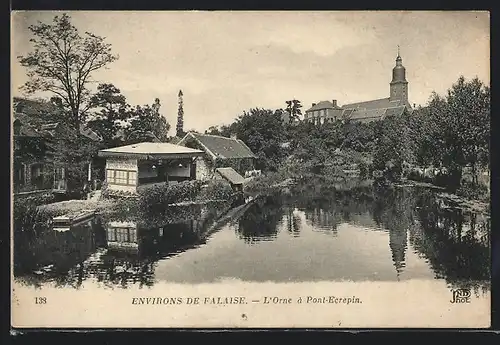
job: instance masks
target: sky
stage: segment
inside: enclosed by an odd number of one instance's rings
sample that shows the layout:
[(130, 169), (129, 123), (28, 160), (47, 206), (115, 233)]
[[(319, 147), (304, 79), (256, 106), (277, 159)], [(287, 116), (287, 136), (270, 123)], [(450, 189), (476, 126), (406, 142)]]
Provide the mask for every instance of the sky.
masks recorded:
[[(300, 99), (304, 111), (314, 103), (324, 100), (336, 100), (340, 106), (349, 103), (388, 97), (392, 70), (399, 45), (408, 83), (410, 104), (425, 105), (433, 91), (443, 95), (462, 74), (467, 79), (477, 77), (489, 85), (490, 79), (490, 24), (488, 12), (457, 11), (417, 12), (362, 11), (314, 12), (286, 11), (251, 12), (211, 11), (121, 11), (69, 11), (72, 22), (81, 33), (88, 31), (105, 38), (119, 58), (104, 70), (96, 71), (92, 76), (95, 81), (112, 83), (118, 87), (131, 105), (153, 104), (155, 98), (159, 98), (162, 104), (160, 111), (171, 125), (170, 135), (175, 131), (178, 105), (178, 93), (181, 88), (184, 95), (184, 129), (203, 131), (212, 125), (229, 124), (244, 111), (255, 107), (273, 109), (286, 107), (285, 100)], [(18, 89), (27, 79), (26, 72), (15, 57), (31, 51), (29, 26), (39, 21), (50, 23), (57, 11), (26, 11), (12, 13), (11, 49), (12, 90), (13, 96), (22, 95)]]

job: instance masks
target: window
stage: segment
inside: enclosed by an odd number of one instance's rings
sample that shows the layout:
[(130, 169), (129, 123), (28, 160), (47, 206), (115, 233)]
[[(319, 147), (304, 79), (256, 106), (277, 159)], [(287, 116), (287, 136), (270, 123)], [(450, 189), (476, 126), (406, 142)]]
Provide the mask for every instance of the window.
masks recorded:
[(129, 171), (128, 174), (128, 185), (135, 185), (136, 183), (137, 173), (134, 171)]
[(117, 170), (111, 169), (107, 169), (106, 174), (106, 180), (108, 184), (123, 185), (127, 185), (134, 186), (136, 185), (137, 171)]

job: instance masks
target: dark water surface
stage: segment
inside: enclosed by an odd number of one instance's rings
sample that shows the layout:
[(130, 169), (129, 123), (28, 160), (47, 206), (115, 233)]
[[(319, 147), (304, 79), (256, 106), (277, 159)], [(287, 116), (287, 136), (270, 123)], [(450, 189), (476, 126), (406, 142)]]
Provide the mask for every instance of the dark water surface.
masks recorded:
[(404, 189), (374, 190), (371, 186), (347, 191), (309, 190), (305, 188), (290, 191), (285, 195), (263, 197), (234, 209), (227, 205), (185, 206), (174, 208), (165, 213), (104, 215), (76, 226), (67, 231), (58, 231), (48, 228), (28, 246), (20, 239), (15, 243), (17, 254), (15, 276), (31, 284), (42, 285), (47, 283), (77, 287), (83, 284), (99, 284), (112, 287), (153, 286), (157, 281), (185, 283), (215, 282), (227, 278), (258, 282), (345, 281), (402, 281), (411, 279), (440, 280), (452, 287), (471, 287), (489, 290), (490, 272), (490, 221), (488, 216), (468, 212), (442, 204), (432, 191), (414, 188)]

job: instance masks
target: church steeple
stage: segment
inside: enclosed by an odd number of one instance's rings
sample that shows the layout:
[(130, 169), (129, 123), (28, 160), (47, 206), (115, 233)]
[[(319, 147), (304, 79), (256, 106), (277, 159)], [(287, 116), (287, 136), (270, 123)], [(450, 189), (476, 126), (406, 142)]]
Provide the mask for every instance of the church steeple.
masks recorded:
[(404, 104), (408, 104), (408, 83), (406, 79), (406, 70), (402, 63), (402, 59), (400, 55), (400, 49), (398, 44), (398, 53), (396, 59), (396, 64), (392, 71), (392, 80), (390, 84), (390, 100), (395, 101), (399, 100)]

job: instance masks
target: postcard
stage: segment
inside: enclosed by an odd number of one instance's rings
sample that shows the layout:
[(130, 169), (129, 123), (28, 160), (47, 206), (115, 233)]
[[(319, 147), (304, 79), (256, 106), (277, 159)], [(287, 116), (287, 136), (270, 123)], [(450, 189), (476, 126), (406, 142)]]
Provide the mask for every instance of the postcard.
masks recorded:
[(490, 328), (491, 273), (490, 268), (490, 12), (468, 11), (16, 11), (11, 14), (12, 128), (12, 266), (12, 328), (56, 328)]

